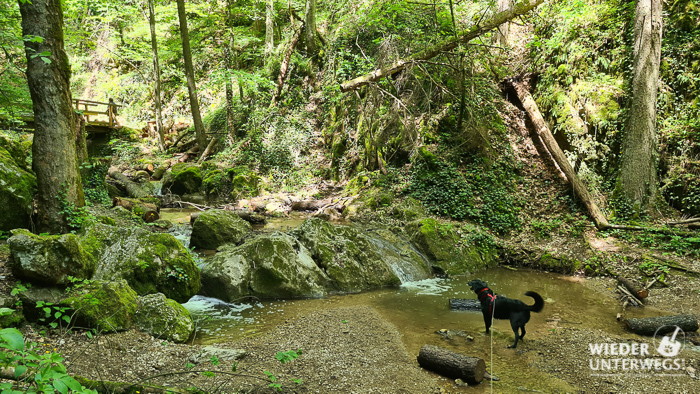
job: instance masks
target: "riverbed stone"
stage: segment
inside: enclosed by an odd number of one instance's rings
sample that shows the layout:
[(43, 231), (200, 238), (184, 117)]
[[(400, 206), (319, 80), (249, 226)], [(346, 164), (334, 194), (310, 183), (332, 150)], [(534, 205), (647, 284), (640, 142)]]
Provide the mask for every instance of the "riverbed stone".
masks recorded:
[(237, 244), (247, 235), (252, 231), (252, 227), (250, 223), (240, 218), (235, 212), (223, 210), (213, 209), (205, 212), (198, 216), (193, 225), (190, 242), (190, 245), (202, 249), (216, 249), (220, 246), (230, 243)]
[(166, 296), (179, 302), (185, 302), (200, 290), (200, 273), (189, 251), (173, 235), (165, 233), (153, 233), (139, 227), (116, 227), (97, 223), (88, 227), (81, 235), (81, 245), (98, 262), (93, 279), (104, 280), (115, 280), (124, 279), (140, 295), (154, 294), (160, 292)]
[(138, 299), (136, 292), (131, 288), (125, 280), (111, 281), (88, 281), (74, 287), (69, 296), (61, 301), (59, 305), (71, 308), (73, 319), (73, 324), (81, 327), (94, 328), (103, 332), (123, 331), (132, 328), (135, 314), (137, 309)]
[(28, 228), (30, 219), (32, 200), (37, 187), (35, 175), (25, 170), (17, 164), (10, 153), (5, 149), (0, 146), (0, 202), (0, 231), (9, 231), (16, 228)]
[(239, 360), (246, 356), (247, 352), (241, 349), (233, 349), (221, 348), (213, 346), (204, 346), (197, 352), (192, 354), (188, 360), (194, 364), (198, 364), (211, 361), (212, 357), (216, 357), (221, 362), (230, 362)]
[(399, 285), (401, 281), (393, 271), (386, 255), (380, 253), (385, 250), (383, 243), (372, 236), (368, 235), (367, 231), (344, 225), (334, 225), (324, 220), (317, 218), (309, 218), (296, 229), (289, 233), (296, 238), (309, 250), (314, 261), (328, 276), (332, 281), (335, 290), (343, 292), (355, 292), (379, 287)]
[(157, 338), (179, 343), (187, 341), (194, 331), (195, 326), (191, 315), (182, 305), (175, 301), (167, 298), (161, 293), (157, 293), (144, 296), (138, 298), (138, 308), (134, 316), (134, 323), (140, 330), (144, 331)]
[(36, 235), (24, 229), (15, 229), (8, 241), (12, 258), (11, 263), (13, 274), (19, 279), (46, 285), (66, 285), (70, 283), (70, 277), (81, 279), (90, 279), (96, 270), (96, 261), (83, 246), (79, 237), (74, 234), (52, 235)]
[(325, 296), (330, 285), (330, 281), (323, 271), (315, 264), (308, 250), (296, 239), (286, 234), (277, 232), (257, 237), (238, 247), (223, 247), (215, 257), (202, 268), (202, 294), (229, 302), (250, 295), (262, 298), (292, 298)]
[(172, 167), (170, 171), (164, 175), (162, 189), (165, 190), (169, 190), (171, 193), (179, 195), (190, 194), (199, 192), (202, 182), (202, 176), (200, 167), (195, 164), (185, 163), (179, 163)]
[(426, 256), (437, 269), (449, 275), (463, 274), (496, 265), (496, 250), (481, 250), (475, 245), (466, 245), (462, 242), (455, 226), (441, 223), (432, 217), (410, 222), (405, 228), (410, 237), (412, 242), (422, 254)]

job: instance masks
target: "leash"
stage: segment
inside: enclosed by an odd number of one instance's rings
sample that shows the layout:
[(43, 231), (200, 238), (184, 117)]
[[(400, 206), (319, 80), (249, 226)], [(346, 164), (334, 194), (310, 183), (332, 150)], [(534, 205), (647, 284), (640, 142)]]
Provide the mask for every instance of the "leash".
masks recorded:
[[(493, 378), (495, 375), (493, 370), (494, 366), (493, 359), (493, 328), (495, 309), (495, 302), (492, 302), (492, 306), (491, 325), (490, 335), (491, 349), (490, 359), (491, 369), (490, 376), (491, 374), (490, 385), (490, 390), (491, 394), (493, 394)], [(492, 301), (494, 301), (493, 298)]]

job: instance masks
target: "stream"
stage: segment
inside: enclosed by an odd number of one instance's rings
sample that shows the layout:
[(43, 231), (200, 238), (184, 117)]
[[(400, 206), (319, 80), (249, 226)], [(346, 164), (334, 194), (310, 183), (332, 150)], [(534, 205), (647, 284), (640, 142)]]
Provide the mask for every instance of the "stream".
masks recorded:
[[(497, 294), (522, 300), (531, 306), (534, 300), (523, 295), (527, 291), (535, 291), (545, 299), (545, 307), (542, 313), (532, 313), (525, 340), (534, 339), (560, 327), (586, 328), (631, 337), (614, 318), (621, 308), (615, 299), (603, 297), (584, 283), (587, 279), (524, 269), (493, 268), (470, 275), (444, 279), (438, 278), (404, 282), (400, 287), (379, 289), (355, 294), (337, 295), (324, 298), (264, 301), (244, 299), (239, 303), (231, 304), (203, 296), (195, 296), (183, 305), (192, 313), (197, 325), (195, 343), (205, 345), (233, 341), (243, 338), (262, 334), (281, 323), (315, 311), (348, 306), (371, 306), (397, 328), (409, 353), (417, 355), (423, 345), (430, 344), (448, 348), (461, 353), (483, 358), (497, 370), (491, 372), (505, 381), (525, 383), (525, 379), (538, 382), (545, 391), (558, 390), (567, 391), (571, 389), (565, 382), (528, 367), (527, 378), (523, 378), (522, 356), (511, 349), (506, 349), (503, 343), (512, 343), (513, 333), (507, 320), (494, 321), (494, 331), (498, 337), (491, 353), (491, 339), (484, 334), (484, 323), (480, 312), (450, 310), (449, 298), (477, 298), (466, 282), (477, 277), (487, 282)], [(301, 224), (304, 218), (274, 220), (256, 231), (286, 231)], [(447, 340), (436, 333), (441, 329), (462, 330), (474, 338), (470, 343), (460, 335)], [(655, 316), (661, 313), (650, 308), (629, 308), (625, 317)], [(508, 365), (521, 365), (520, 369), (509, 370)], [(487, 390), (488, 381), (476, 391)]]

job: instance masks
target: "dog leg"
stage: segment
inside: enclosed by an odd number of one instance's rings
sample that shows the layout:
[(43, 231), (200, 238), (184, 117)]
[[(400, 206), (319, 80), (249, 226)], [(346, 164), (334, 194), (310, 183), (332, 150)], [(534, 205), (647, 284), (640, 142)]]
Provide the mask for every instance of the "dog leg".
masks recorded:
[(512, 322), (511, 321), (511, 326), (514, 333), (515, 340), (513, 344), (514, 345), (506, 346), (509, 348), (516, 348), (519, 340), (520, 339), (519, 332), (519, 327)]
[(492, 321), (492, 320), (491, 316), (487, 316), (486, 314), (483, 315), (486, 331), (484, 331), (488, 334), (490, 332), (490, 328)]

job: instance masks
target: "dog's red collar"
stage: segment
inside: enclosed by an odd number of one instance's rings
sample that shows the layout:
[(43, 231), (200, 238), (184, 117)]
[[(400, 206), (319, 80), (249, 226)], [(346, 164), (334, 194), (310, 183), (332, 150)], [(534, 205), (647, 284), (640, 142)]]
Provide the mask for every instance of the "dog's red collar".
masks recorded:
[(478, 296), (478, 300), (481, 301), (485, 299), (486, 298), (490, 298), (490, 302), (493, 302), (496, 298), (496, 296), (490, 293), (482, 294), (484, 291), (490, 290), (486, 287), (479, 291)]

